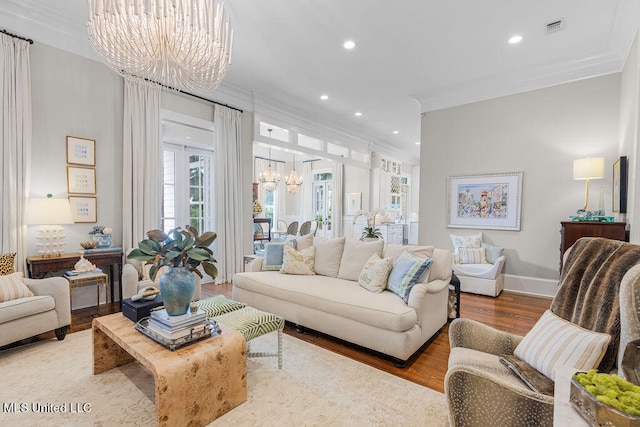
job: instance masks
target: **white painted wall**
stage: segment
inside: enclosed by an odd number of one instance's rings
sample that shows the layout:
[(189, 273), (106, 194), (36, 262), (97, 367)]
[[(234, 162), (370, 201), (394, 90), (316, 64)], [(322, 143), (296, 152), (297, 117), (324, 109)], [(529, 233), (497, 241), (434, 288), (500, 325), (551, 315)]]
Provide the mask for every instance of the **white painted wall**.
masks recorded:
[(514, 276), (558, 280), (559, 266), (560, 222), (583, 206), (585, 182), (572, 180), (572, 161), (584, 157), (606, 157), (606, 179), (592, 181), (591, 206), (597, 207), (599, 187), (604, 185), (607, 215), (611, 213), (611, 168), (618, 155), (618, 129), (620, 98), (620, 73), (581, 81), (424, 114), (422, 122), (419, 217), (420, 221), (419, 242), (453, 250), (448, 234), (472, 234), (478, 230), (447, 228), (447, 177), (453, 175), (524, 171), (521, 226), (521, 231), (481, 230), (486, 243), (504, 246), (507, 259), (505, 273)]
[[(50, 192), (56, 197), (67, 198), (66, 169), (66, 135), (96, 139), (96, 150), (97, 224), (111, 227), (113, 231), (113, 246), (121, 246), (122, 224), (122, 145), (123, 79), (100, 63), (36, 42), (30, 48), (32, 84), (33, 136), (32, 146), (30, 192), (30, 197), (43, 197)], [(88, 233), (94, 224), (66, 224), (66, 253), (80, 248), (79, 242), (90, 239)], [(73, 308), (95, 305), (95, 287), (74, 290)], [(35, 226), (28, 226), (27, 234), (28, 244), (28, 255), (36, 255)]]
[[(618, 151), (619, 156), (627, 156), (629, 166), (627, 215), (618, 215), (618, 220), (633, 223), (635, 218), (640, 218), (640, 186), (636, 184), (640, 171), (638, 163), (639, 158), (638, 147), (640, 143), (639, 126), (639, 120), (640, 108), (639, 104), (640, 96), (640, 58), (638, 37), (636, 36), (621, 74), (620, 124), (619, 129), (620, 137)], [(630, 242), (640, 243), (640, 230), (630, 228)]]

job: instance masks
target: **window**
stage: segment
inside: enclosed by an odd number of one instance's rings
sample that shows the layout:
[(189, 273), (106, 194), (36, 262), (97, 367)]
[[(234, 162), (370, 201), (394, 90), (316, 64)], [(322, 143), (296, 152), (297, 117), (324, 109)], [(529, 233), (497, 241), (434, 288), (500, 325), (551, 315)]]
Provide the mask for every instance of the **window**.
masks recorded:
[[(170, 125), (171, 133), (166, 130), (170, 127), (163, 122), (163, 174), (162, 229), (167, 232), (176, 227), (183, 227), (187, 224), (196, 228), (199, 233), (212, 230), (214, 213), (213, 167), (214, 163), (212, 147), (205, 146), (206, 142), (212, 144), (213, 135), (211, 130), (198, 129), (174, 124)], [(181, 132), (185, 135), (185, 143), (178, 143)], [(175, 128), (183, 127), (183, 131)]]
[(275, 224), (275, 220), (277, 212), (276, 211), (276, 207), (277, 191), (270, 191), (264, 190), (263, 196), (264, 204), (264, 214), (265, 218), (271, 218), (271, 225)]

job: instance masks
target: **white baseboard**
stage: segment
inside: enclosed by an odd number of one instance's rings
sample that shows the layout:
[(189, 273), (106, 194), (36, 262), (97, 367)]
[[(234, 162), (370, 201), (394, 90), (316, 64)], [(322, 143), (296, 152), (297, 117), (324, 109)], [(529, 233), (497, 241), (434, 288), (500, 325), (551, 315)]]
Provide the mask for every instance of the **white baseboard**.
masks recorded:
[(555, 297), (558, 287), (558, 280), (553, 280), (504, 274), (504, 290), (521, 293), (535, 295), (551, 297)]

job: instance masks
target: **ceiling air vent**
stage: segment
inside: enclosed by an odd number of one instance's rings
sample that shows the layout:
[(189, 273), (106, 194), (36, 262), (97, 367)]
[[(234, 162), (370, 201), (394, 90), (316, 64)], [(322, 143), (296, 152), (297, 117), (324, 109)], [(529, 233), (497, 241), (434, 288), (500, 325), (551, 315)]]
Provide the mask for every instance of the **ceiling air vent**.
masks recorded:
[(545, 34), (547, 35), (555, 33), (564, 29), (564, 21), (561, 19), (547, 23), (545, 26)]

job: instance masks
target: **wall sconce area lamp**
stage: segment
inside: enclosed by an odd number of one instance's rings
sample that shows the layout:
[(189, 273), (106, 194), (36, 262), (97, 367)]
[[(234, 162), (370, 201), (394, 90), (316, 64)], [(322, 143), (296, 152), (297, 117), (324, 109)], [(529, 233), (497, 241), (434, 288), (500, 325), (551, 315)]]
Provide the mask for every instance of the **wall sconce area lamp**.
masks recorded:
[(589, 189), (590, 179), (599, 179), (604, 177), (605, 169), (605, 159), (601, 157), (599, 158), (588, 158), (576, 160), (573, 161), (573, 176), (574, 180), (586, 180), (585, 199), (584, 207), (577, 212), (586, 211), (588, 210)]
[(38, 254), (44, 257), (54, 257), (59, 256), (64, 252), (65, 240), (65, 231), (61, 224), (74, 224), (71, 209), (68, 199), (63, 199), (53, 198), (52, 194), (47, 194), (47, 198), (29, 198), (26, 219), (26, 224), (31, 225), (40, 225), (37, 228), (37, 240)]

